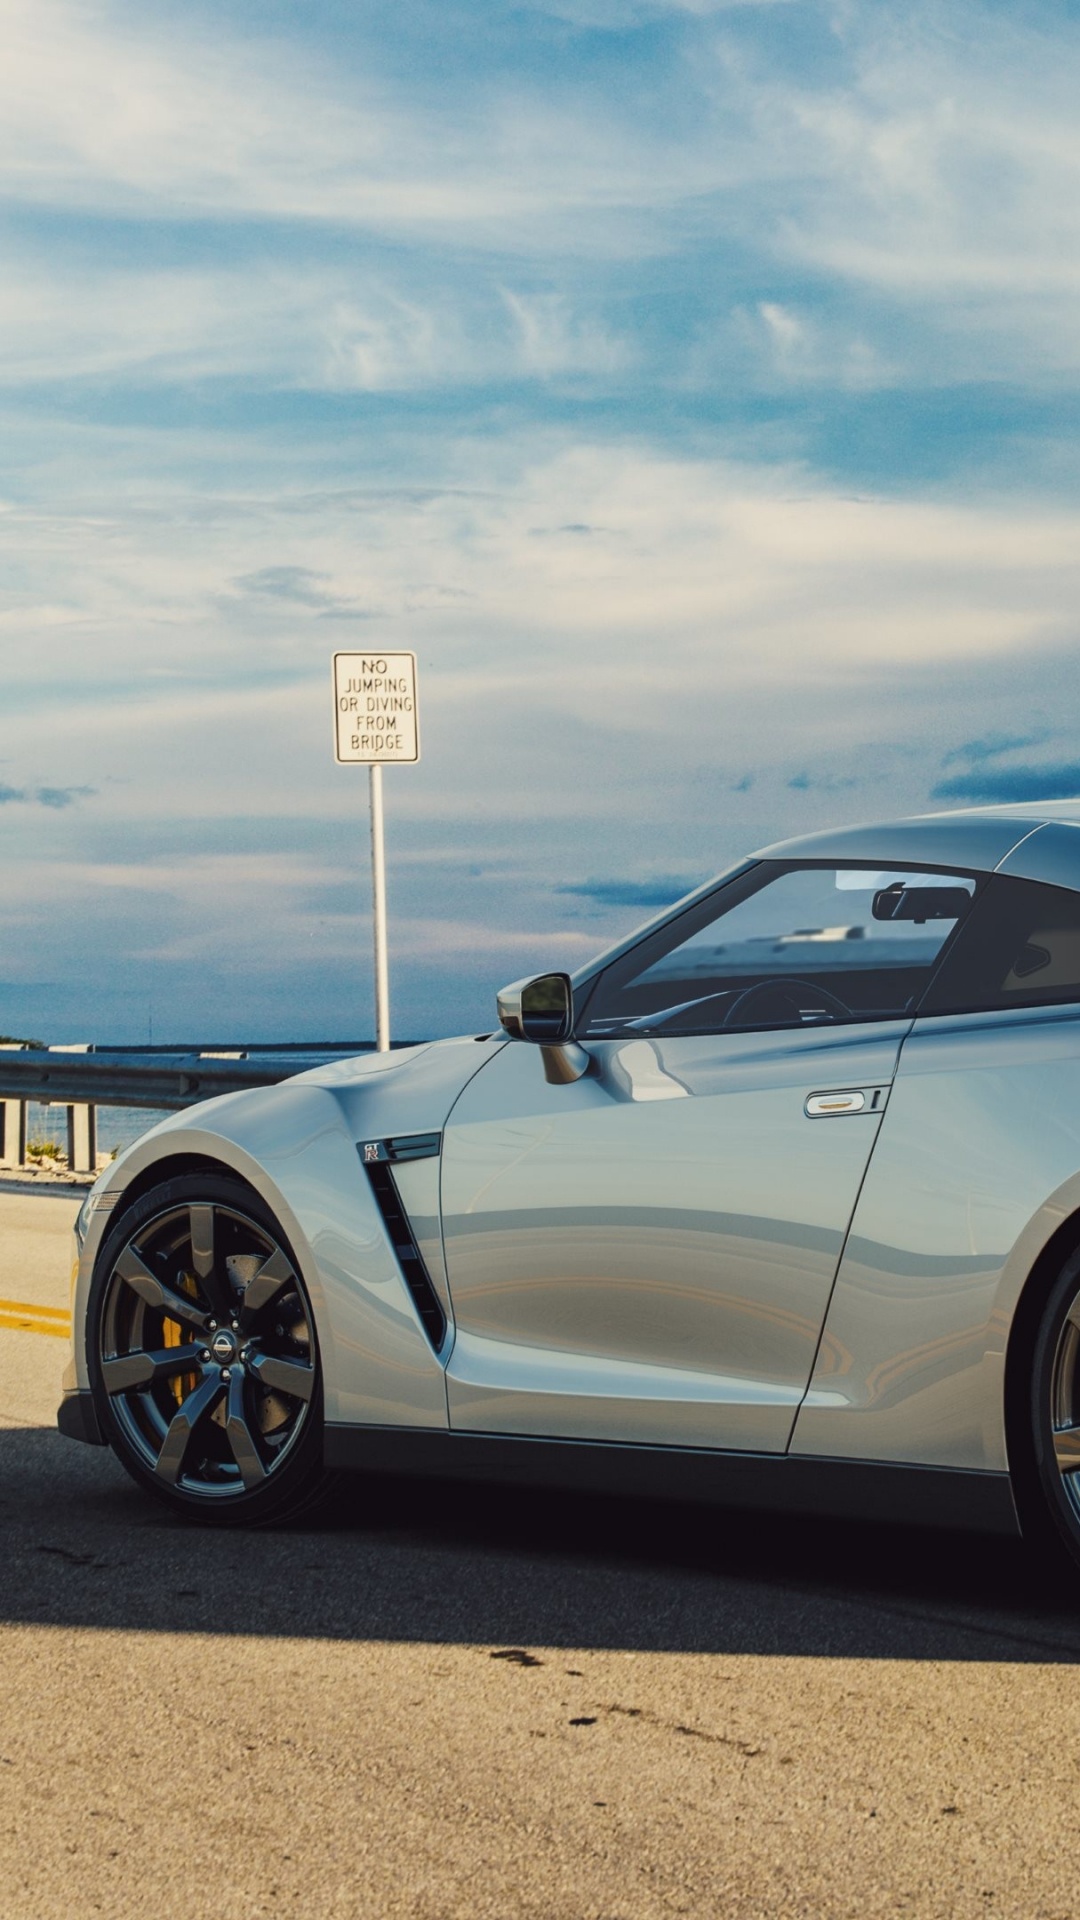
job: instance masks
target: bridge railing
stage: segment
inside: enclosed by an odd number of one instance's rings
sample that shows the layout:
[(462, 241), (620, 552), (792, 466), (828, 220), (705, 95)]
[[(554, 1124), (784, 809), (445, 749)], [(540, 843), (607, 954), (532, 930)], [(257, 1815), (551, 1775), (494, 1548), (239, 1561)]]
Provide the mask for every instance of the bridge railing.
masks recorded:
[(17, 1169), (29, 1165), (29, 1107), (33, 1104), (64, 1107), (67, 1115), (67, 1165), (71, 1172), (95, 1172), (97, 1165), (97, 1110), (98, 1106), (178, 1111), (215, 1095), (275, 1084), (304, 1070), (373, 1050), (371, 1041), (228, 1049), (97, 1050), (93, 1047), (0, 1045), (0, 1168)]

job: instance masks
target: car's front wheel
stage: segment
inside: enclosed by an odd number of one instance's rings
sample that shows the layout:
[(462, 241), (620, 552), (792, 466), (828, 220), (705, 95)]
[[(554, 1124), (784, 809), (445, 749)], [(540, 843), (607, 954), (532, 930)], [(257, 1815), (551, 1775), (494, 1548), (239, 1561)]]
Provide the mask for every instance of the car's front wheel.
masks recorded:
[(97, 1259), (88, 1305), (87, 1354), (91, 1385), (103, 1433), (136, 1481), (175, 1509), (216, 1524), (252, 1525), (283, 1521), (309, 1505), (324, 1491), (321, 1372), (313, 1315), (297, 1262), (273, 1214), (249, 1188), (227, 1177), (192, 1175), (171, 1180), (143, 1196), (115, 1221)]

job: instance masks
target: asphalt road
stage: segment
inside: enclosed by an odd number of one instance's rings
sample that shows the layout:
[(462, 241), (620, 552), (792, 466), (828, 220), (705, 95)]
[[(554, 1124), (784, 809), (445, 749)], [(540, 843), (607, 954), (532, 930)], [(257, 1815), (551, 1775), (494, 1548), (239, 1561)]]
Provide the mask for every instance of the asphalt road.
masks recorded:
[[(330, 1518), (297, 1532), (227, 1536), (178, 1525), (139, 1494), (108, 1455), (64, 1441), (51, 1428), (65, 1346), (57, 1337), (3, 1326), (0, 1330), (0, 1909), (3, 1920), (167, 1914), (234, 1920), (268, 1916), (420, 1916), (422, 1920), (652, 1920), (652, 1916), (933, 1916), (1071, 1920), (1080, 1904), (1074, 1863), (1080, 1764), (1080, 1596), (1049, 1586), (1012, 1543), (773, 1521), (638, 1504), (359, 1482)], [(0, 1298), (67, 1306), (69, 1197), (0, 1193)]]

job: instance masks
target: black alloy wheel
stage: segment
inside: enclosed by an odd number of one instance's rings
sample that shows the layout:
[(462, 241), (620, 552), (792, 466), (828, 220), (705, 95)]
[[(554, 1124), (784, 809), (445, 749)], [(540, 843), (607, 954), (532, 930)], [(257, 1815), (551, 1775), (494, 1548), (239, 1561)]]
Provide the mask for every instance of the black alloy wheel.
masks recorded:
[(191, 1175), (168, 1182), (142, 1197), (115, 1222), (99, 1254), (88, 1305), (87, 1354), (91, 1384), (103, 1430), (124, 1466), (140, 1484), (178, 1510), (213, 1523), (247, 1525), (286, 1520), (310, 1505), (324, 1489), (321, 1374), (312, 1311), (296, 1261), (272, 1214), (249, 1188), (226, 1177)]

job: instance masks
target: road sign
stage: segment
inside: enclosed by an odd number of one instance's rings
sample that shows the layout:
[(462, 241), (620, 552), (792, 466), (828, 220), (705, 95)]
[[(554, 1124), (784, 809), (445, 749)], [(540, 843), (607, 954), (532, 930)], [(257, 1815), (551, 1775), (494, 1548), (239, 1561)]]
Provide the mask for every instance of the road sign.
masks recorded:
[(335, 758), (339, 764), (369, 764), (415, 763), (420, 758), (416, 690), (416, 658), (414, 652), (373, 652), (335, 652), (333, 659), (335, 731)]
[(376, 1036), (377, 1051), (387, 1051), (390, 1046), (389, 988), (382, 769), (385, 764), (415, 763), (419, 758), (416, 675), (416, 657), (412, 652), (372, 652), (365, 653), (337, 652), (333, 655), (335, 758), (339, 764), (366, 764), (369, 769), (372, 870)]

